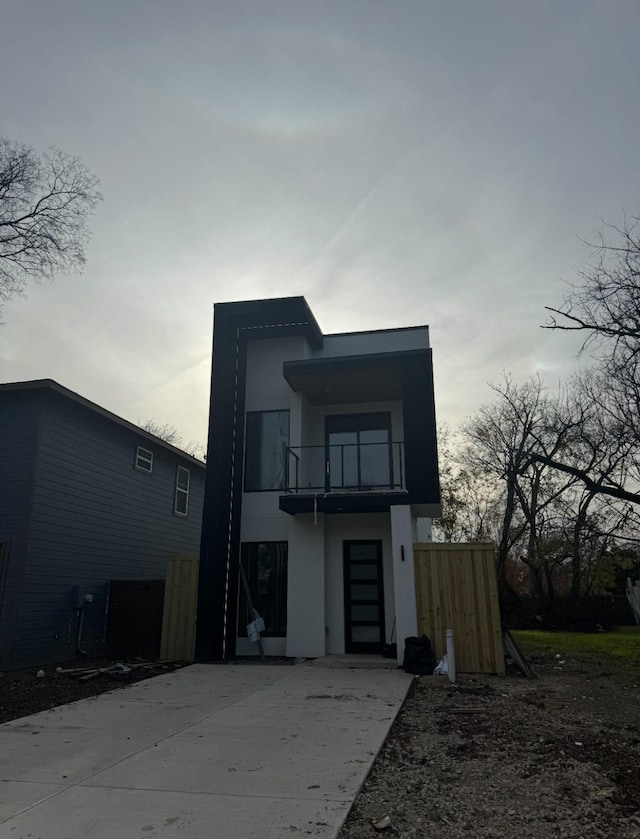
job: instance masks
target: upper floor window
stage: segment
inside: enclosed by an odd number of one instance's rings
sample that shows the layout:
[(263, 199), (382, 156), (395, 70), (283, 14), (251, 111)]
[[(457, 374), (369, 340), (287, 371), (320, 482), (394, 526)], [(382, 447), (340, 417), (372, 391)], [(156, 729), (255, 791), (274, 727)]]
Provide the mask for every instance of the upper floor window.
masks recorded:
[(176, 480), (174, 506), (174, 511), (176, 514), (186, 516), (188, 512), (188, 505), (190, 478), (190, 471), (178, 465), (176, 475)]
[(138, 446), (136, 451), (135, 468), (148, 473), (152, 473), (153, 463), (153, 453), (150, 451), (140, 446)]
[(287, 448), (289, 444), (289, 410), (248, 412), (246, 416), (245, 475), (244, 489), (248, 491), (284, 490), (286, 481)]
[(329, 416), (325, 418), (327, 457), (326, 490), (390, 488), (394, 486), (393, 472), (394, 468), (391, 440), (391, 418), (389, 413), (366, 413), (362, 414)]

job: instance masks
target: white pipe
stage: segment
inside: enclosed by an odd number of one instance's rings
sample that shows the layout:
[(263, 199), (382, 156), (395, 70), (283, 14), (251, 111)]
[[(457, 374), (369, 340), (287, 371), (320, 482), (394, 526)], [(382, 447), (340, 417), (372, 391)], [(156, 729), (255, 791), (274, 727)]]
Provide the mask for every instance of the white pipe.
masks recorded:
[(455, 656), (454, 633), (452, 629), (446, 629), (446, 648), (447, 654), (448, 676), (450, 682), (456, 682), (456, 665)]

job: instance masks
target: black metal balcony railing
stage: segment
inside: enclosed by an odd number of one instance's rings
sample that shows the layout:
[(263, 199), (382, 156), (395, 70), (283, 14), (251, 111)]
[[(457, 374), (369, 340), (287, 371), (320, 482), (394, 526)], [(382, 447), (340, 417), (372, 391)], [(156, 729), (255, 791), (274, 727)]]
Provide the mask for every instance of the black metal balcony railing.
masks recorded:
[(335, 492), (398, 491), (404, 489), (404, 449), (402, 441), (386, 443), (334, 444), (326, 446), (287, 446), (285, 453), (285, 492), (301, 494)]

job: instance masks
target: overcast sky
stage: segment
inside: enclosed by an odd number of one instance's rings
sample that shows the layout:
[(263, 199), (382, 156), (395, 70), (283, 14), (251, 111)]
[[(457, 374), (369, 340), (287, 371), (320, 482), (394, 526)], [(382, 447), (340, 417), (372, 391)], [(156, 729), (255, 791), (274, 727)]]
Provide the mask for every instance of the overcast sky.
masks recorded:
[(105, 200), (94, 217), (86, 273), (30, 288), (27, 298), (6, 304), (0, 335), (0, 380), (51, 378), (135, 423), (150, 418), (176, 425), (187, 440), (206, 441), (213, 302), (304, 294), (325, 333), (429, 323), (434, 354), (437, 418), (454, 424), (491, 396), (486, 384), (508, 369), (519, 379), (539, 370), (554, 382), (575, 364), (576, 341), (541, 329), (545, 304), (555, 306), (589, 254), (580, 238), (591, 238), (603, 219), (615, 222), (640, 212), (640, 6), (636, 0), (503, 0), (384, 0), (339, 0), (335, 2), (210, 0), (3, 0), (0, 32), (0, 135), (43, 149), (53, 145), (79, 157), (100, 178)]

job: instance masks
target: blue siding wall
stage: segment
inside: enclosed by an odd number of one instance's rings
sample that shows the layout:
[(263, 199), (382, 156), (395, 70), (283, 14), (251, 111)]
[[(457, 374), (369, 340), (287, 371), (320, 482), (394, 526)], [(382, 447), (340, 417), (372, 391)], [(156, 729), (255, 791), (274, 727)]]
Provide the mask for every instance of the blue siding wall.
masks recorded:
[(0, 543), (4, 543), (4, 564), (0, 553), (0, 669), (7, 660), (17, 613), (28, 527), (30, 492), (35, 464), (41, 395), (36, 393), (20, 394), (7, 393), (0, 401)]
[[(37, 472), (35, 481), (18, 629), (14, 639), (11, 666), (20, 667), (59, 661), (75, 654), (77, 587), (93, 596), (93, 602), (86, 604), (82, 646), (93, 654), (101, 651), (104, 640), (109, 579), (164, 579), (168, 555), (180, 553), (197, 554), (199, 550), (204, 480), (204, 469), (139, 435), (53, 392), (48, 392), (42, 416)], [(173, 514), (176, 469), (179, 464), (190, 470), (191, 480), (188, 517)], [(136, 447), (140, 445), (153, 452), (153, 472), (149, 474), (134, 469)]]

